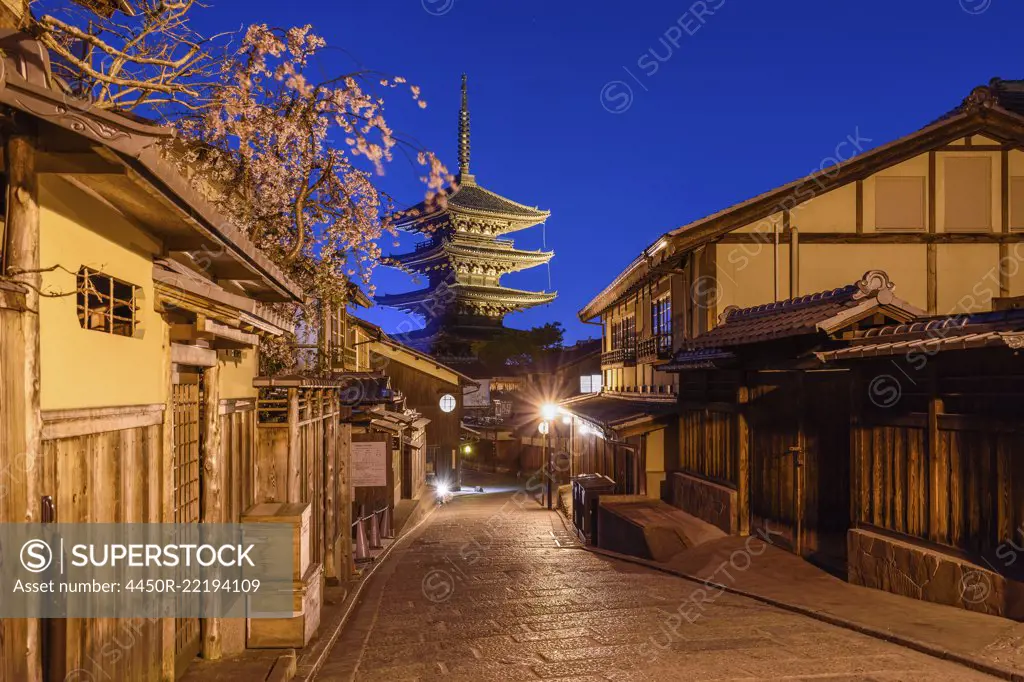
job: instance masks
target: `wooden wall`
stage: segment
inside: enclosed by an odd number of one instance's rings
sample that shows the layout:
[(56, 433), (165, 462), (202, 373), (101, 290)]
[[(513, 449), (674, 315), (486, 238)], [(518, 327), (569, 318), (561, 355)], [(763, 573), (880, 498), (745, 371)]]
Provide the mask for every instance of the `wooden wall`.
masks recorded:
[(312, 508), (311, 537), (311, 561), (325, 565), (325, 578), (346, 579), (350, 563), (350, 493), (348, 488), (349, 460), (352, 426), (344, 421), (350, 412), (341, 403), (336, 391), (320, 389), (289, 389), (283, 392), (264, 392), (257, 404), (255, 433), (256, 451), (254, 472), (255, 502), (277, 502), (310, 503)]
[[(915, 375), (913, 366), (901, 365), (907, 375), (918, 379), (918, 387), (905, 380), (899, 402), (883, 409), (864, 399), (852, 431), (854, 493), (851, 508), (856, 523), (954, 550), (999, 570), (1014, 569), (998, 556), (999, 548), (1012, 541), (1020, 545), (1019, 530), (1024, 524), (1024, 429), (1018, 391), (1024, 388), (1024, 377), (1011, 356), (992, 353), (958, 362), (940, 357)], [(894, 376), (893, 366), (871, 364), (861, 369), (857, 392), (869, 399), (868, 386), (883, 370)]]
[(255, 452), (256, 422), (255, 399), (227, 400), (221, 402), (220, 417), (221, 445), (221, 489), (223, 493), (222, 516), (220, 523), (237, 523), (243, 512), (256, 503), (256, 473)]
[(696, 474), (730, 486), (735, 487), (737, 482), (738, 452), (736, 440), (736, 413), (734, 408), (725, 405), (715, 408), (693, 409), (681, 409), (679, 417), (679, 468), (689, 473)]
[[(163, 521), (163, 487), (161, 467), (163, 442), (163, 405), (122, 408), (73, 410), (45, 413), (42, 446), (44, 492), (54, 497), (59, 523), (159, 523)], [(56, 646), (52, 647), (49, 664), (59, 680), (73, 670), (83, 669), (98, 679), (158, 680), (161, 673), (162, 620), (154, 619), (103, 619), (69, 619), (45, 623)]]
[[(435, 448), (438, 453), (434, 471), (440, 478), (450, 474), (452, 453), (456, 452), (456, 462), (462, 461), (459, 452), (461, 434), (460, 429), (463, 413), (462, 388), (395, 360), (375, 355), (374, 366), (385, 363), (384, 371), (391, 379), (392, 388), (401, 391), (407, 399), (407, 407), (415, 410), (431, 421), (426, 426), (426, 444), (432, 452)], [(452, 394), (457, 400), (456, 410), (449, 413), (441, 412), (438, 401), (445, 394)]]

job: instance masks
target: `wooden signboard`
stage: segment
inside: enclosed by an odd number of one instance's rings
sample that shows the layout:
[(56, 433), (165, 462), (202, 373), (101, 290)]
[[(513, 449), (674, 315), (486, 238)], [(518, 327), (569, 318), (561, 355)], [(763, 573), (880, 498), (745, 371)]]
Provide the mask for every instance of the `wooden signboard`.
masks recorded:
[(389, 492), (394, 487), (394, 477), (390, 434), (379, 432), (371, 432), (362, 434), (353, 434), (351, 446), (351, 459), (350, 480), (356, 513), (360, 513), (361, 508), (365, 507), (366, 512), (370, 513), (389, 504)]
[(382, 487), (387, 486), (389, 464), (388, 449), (386, 441), (370, 441), (368, 442), (353, 442), (351, 446), (352, 462), (351, 478), (353, 487)]

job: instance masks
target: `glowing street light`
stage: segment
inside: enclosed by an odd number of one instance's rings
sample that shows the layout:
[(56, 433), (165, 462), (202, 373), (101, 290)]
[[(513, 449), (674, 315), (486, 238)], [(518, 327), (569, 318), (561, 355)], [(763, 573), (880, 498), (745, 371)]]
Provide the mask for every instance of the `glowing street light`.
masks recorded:
[(546, 403), (541, 406), (541, 416), (546, 421), (552, 421), (557, 417), (559, 410), (557, 405), (550, 403)]

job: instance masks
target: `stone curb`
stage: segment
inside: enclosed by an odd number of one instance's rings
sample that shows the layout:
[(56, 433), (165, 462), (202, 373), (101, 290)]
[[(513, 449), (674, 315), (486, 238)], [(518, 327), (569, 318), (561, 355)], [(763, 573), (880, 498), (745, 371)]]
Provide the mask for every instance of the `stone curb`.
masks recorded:
[[(428, 505), (419, 505), (430, 507), (427, 511), (421, 514), (419, 519), (415, 519), (416, 510), (410, 517), (397, 538), (375, 559), (373, 567), (359, 580), (357, 586), (345, 598), (342, 604), (338, 608), (344, 610), (344, 615), (326, 640), (317, 659), (311, 663), (302, 662), (304, 668), (308, 665), (308, 670), (300, 679), (304, 681), (314, 679), (333, 649), (351, 615), (363, 591), (369, 583), (373, 575), (395, 548), (401, 544), (419, 528), (437, 509), (436, 501)], [(415, 526), (409, 526), (410, 522), (415, 522)], [(433, 492), (428, 493), (433, 497)]]
[[(1024, 682), (1024, 673), (1000, 666), (978, 657), (951, 651), (943, 647), (900, 634), (880, 629), (822, 611), (723, 585), (641, 558), (625, 555), (584, 544), (581, 539), (581, 548), (595, 554), (626, 562), (644, 566), (659, 571), (792, 612), (807, 616), (826, 623), (911, 649), (933, 657), (957, 663), (983, 673), (1014, 682)], [(558, 514), (567, 530), (579, 537), (574, 526), (570, 528), (562, 514)]]
[(290, 649), (284, 654), (278, 657), (266, 678), (265, 682), (288, 682), (293, 679), (297, 671), (297, 659), (295, 649)]

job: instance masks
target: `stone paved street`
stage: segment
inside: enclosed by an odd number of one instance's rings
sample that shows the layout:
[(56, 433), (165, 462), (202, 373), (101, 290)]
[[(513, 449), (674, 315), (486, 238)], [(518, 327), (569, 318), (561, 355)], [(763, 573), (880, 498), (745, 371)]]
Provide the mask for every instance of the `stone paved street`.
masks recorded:
[[(521, 493), (463, 495), (437, 511), (401, 544), (373, 577), (353, 617), (318, 676), (318, 680), (522, 680), (555, 679), (592, 680), (754, 680), (777, 679), (882, 680), (970, 680), (991, 679), (972, 670), (736, 595), (708, 593), (695, 583), (635, 565), (599, 557), (575, 546), (559, 519)], [(747, 558), (737, 557), (736, 566), (744, 566)]]

